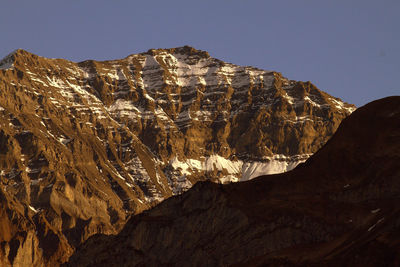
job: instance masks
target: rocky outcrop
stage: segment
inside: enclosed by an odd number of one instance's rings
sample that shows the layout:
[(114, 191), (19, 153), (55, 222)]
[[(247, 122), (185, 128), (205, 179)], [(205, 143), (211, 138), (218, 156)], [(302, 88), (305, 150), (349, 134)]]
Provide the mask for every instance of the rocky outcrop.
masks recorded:
[[(61, 59), (48, 59), (18, 49), (0, 61), (0, 191), (8, 219), (4, 221), (4, 228), (13, 225), (13, 230), (2, 239), (2, 263), (23, 266), (32, 258), (30, 265), (57, 265), (67, 259), (76, 246), (94, 234), (117, 234), (130, 216), (152, 207), (168, 197), (182, 193), (200, 180), (210, 180), (223, 183), (250, 179), (260, 174), (282, 172), (293, 168), (320, 148), (335, 131), (341, 121), (354, 110), (354, 106), (345, 103), (319, 90), (309, 82), (297, 82), (286, 79), (280, 73), (233, 65), (211, 57), (205, 52), (188, 47), (171, 49), (159, 49), (129, 56), (124, 59), (100, 62), (88, 61), (76, 63)], [(18, 224), (9, 218), (18, 218)]]
[(152, 209), (130, 219), (120, 233), (115, 236), (98, 235), (91, 238), (74, 254), (68, 266), (297, 266), (398, 266), (400, 262), (399, 251), (400, 223), (400, 169), (398, 164), (400, 152), (400, 97), (391, 97), (373, 102), (359, 109), (345, 119), (331, 140), (305, 163), (291, 172), (261, 177), (247, 182), (222, 185), (209, 182), (198, 183), (186, 193), (169, 199)]

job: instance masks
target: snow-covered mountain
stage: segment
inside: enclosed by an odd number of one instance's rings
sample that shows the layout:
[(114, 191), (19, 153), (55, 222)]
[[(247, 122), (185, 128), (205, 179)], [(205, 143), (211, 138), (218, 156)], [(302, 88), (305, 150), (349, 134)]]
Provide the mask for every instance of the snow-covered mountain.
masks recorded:
[[(48, 59), (18, 49), (0, 61), (0, 171), (3, 212), (18, 220), (3, 240), (9, 245), (17, 239), (20, 245), (2, 251), (3, 263), (57, 264), (66, 260), (76, 246), (94, 233), (117, 233), (131, 214), (138, 213), (173, 195), (182, 193), (201, 179), (224, 183), (249, 180), (259, 175), (284, 172), (292, 169), (319, 149), (333, 134), (342, 120), (356, 108), (316, 88), (312, 83), (289, 80), (277, 72), (235, 65), (210, 57), (208, 53), (186, 46), (181, 48), (149, 50), (145, 53), (131, 55), (123, 59), (100, 62), (91, 60), (77, 63), (61, 59)], [(53, 243), (50, 250), (39, 244)], [(22, 247), (27, 241), (38, 246)], [(20, 237), (21, 228), (27, 235)]]

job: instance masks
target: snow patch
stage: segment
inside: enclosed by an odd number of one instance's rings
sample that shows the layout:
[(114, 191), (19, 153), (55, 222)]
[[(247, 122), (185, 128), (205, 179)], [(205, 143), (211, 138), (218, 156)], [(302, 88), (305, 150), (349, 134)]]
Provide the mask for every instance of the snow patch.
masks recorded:
[(293, 160), (295, 161), (287, 160), (280, 160), (278, 156), (274, 156), (272, 159), (266, 162), (248, 162), (243, 164), (242, 171), (242, 177), (239, 181), (245, 181), (250, 180), (259, 176), (265, 175), (276, 174), (286, 172), (291, 170), (295, 168), (299, 164), (306, 160)]
[(375, 223), (375, 224), (370, 227), (369, 226), (368, 232), (372, 230), (372, 229), (376, 227), (376, 225), (377, 225), (383, 221), (385, 219), (383, 218), (379, 220)]
[(72, 140), (64, 137), (58, 137), (57, 139), (60, 143), (64, 145), (68, 144), (68, 143)]
[(345, 110), (350, 113), (350, 114), (356, 110), (356, 108), (352, 107), (345, 107), (345, 106), (344, 102), (337, 100), (333, 98), (330, 98), (330, 99), (334, 104), (336, 108), (343, 110)]
[(240, 160), (230, 160), (218, 155), (212, 155), (202, 160), (188, 159), (184, 161), (180, 161), (178, 157), (174, 157), (169, 163), (172, 168), (180, 172), (182, 176), (190, 175), (196, 172), (210, 172), (215, 170), (224, 171), (228, 174), (219, 180), (223, 183), (229, 182), (244, 181), (250, 180), (258, 176), (281, 173), (289, 171), (293, 169), (299, 164), (305, 161), (310, 155), (300, 155), (289, 157), (282, 155), (275, 155), (264, 162), (258, 161), (248, 162), (244, 162)]
[(31, 210), (36, 213), (39, 211), (37, 210), (33, 207), (30, 205), (28, 205)]
[(27, 173), (32, 174), (38, 173), (42, 170), (40, 169), (31, 169), (30, 167), (26, 167), (25, 170)]
[(203, 165), (203, 170), (207, 171), (211, 171), (215, 169), (220, 170), (220, 171), (225, 170), (230, 174), (239, 174), (242, 168), (243, 162), (239, 160), (237, 161), (232, 161), (218, 155), (211, 155), (210, 157), (206, 158), (206, 159)]

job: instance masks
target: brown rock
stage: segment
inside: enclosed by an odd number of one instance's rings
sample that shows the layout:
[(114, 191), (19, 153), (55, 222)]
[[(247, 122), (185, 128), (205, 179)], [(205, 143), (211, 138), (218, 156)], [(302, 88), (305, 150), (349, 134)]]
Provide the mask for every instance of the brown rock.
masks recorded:
[(17, 266), (36, 265), (53, 266), (65, 261), (79, 244), (94, 234), (113, 234), (118, 233), (129, 217), (155, 205), (162, 200), (186, 190), (201, 179), (225, 182), (249, 179), (262, 172), (279, 172), (291, 169), (321, 147), (335, 131), (341, 120), (353, 111), (354, 107), (324, 93), (310, 83), (290, 81), (277, 72), (267, 71), (225, 63), (191, 47), (157, 49), (118, 60), (99, 62), (93, 60), (76, 63), (61, 59), (47, 59), (22, 50), (15, 51), (0, 62), (0, 187), (9, 216), (18, 218), (18, 224), (8, 220), (3, 221), (3, 255), (1, 263)]
[(120, 233), (114, 236), (97, 235), (91, 238), (78, 249), (67, 266), (399, 266), (400, 209), (398, 205), (400, 193), (400, 170), (399, 166), (400, 144), (400, 97), (389, 97), (369, 104), (357, 110), (343, 122), (331, 140), (305, 163), (291, 172), (261, 177), (247, 182), (222, 185), (205, 182), (198, 183), (186, 193), (168, 199), (152, 209), (131, 218)]

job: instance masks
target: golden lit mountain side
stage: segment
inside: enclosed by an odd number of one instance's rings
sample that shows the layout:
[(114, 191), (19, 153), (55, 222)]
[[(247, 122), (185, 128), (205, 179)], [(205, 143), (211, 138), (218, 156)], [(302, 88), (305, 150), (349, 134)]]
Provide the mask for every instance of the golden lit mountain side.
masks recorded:
[(249, 181), (224, 185), (208, 182), (200, 182), (182, 195), (171, 197), (152, 209), (132, 217), (118, 235), (97, 235), (92, 237), (76, 250), (67, 266), (400, 266), (400, 168), (398, 163), (400, 158), (400, 97), (390, 97), (375, 101), (359, 109), (343, 121), (338, 130), (325, 146), (299, 167), (287, 173), (259, 177)]
[[(118, 233), (128, 217), (151, 207), (170, 196), (182, 193), (200, 180), (211, 180), (223, 183), (248, 180), (262, 174), (285, 172), (293, 168), (319, 149), (333, 134), (342, 120), (356, 108), (321, 91), (309, 82), (298, 82), (286, 79), (280, 73), (235, 65), (210, 57), (208, 53), (189, 47), (159, 49), (129, 56), (124, 59), (100, 62), (91, 60), (77, 63), (62, 59), (48, 59), (18, 49), (0, 61), (0, 191), (8, 218), (19, 218), (14, 231), (2, 242), (1, 261), (4, 265), (22, 262), (27, 265), (56, 265), (66, 260), (77, 245), (95, 233)], [(39, 246), (24, 247), (28, 239)]]

